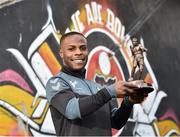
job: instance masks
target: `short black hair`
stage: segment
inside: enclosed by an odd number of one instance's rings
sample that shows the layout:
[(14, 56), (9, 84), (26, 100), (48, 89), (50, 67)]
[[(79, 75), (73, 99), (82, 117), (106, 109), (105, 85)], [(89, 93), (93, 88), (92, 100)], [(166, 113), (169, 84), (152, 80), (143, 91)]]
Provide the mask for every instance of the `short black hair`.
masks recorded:
[(61, 47), (61, 44), (66, 37), (73, 35), (79, 35), (83, 36), (87, 41), (87, 38), (81, 33), (75, 31), (71, 31), (71, 32), (66, 33), (61, 36), (60, 40), (59, 51)]

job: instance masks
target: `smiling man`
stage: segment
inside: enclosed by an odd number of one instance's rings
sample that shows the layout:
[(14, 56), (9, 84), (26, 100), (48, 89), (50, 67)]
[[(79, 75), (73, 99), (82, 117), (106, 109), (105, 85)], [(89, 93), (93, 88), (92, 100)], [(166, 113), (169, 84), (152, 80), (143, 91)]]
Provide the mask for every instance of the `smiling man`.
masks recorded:
[[(137, 93), (138, 86), (134, 82), (118, 81), (112, 85), (103, 87), (96, 83), (85, 79), (85, 72), (86, 74), (85, 66), (88, 60), (88, 56), (87, 41), (83, 34), (76, 32), (72, 32), (65, 34), (61, 37), (59, 54), (63, 62), (63, 66), (61, 71), (58, 75), (53, 77), (48, 81), (46, 86), (47, 98), (48, 100), (53, 122), (55, 127), (56, 133), (59, 136), (83, 136), (87, 135), (89, 136), (94, 135), (99, 136), (97, 135), (112, 136), (111, 128), (121, 129), (127, 121), (131, 112), (134, 103), (141, 103), (144, 99), (147, 94), (143, 94), (139, 95), (135, 93)], [(124, 98), (120, 108), (118, 108), (117, 103), (114, 102), (113, 98)]]
[(88, 57), (87, 41), (85, 37), (82, 35), (76, 35), (73, 33), (71, 33), (75, 35), (69, 36), (62, 36), (61, 40), (60, 55), (63, 60), (63, 63), (65, 66), (74, 70), (81, 70), (86, 64)]

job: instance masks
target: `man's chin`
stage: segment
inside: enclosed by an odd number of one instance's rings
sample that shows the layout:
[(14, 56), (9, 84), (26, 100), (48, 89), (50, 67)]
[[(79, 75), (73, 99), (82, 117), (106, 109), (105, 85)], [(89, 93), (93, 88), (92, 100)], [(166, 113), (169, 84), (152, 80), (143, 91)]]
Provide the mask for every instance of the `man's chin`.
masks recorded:
[(80, 71), (84, 69), (84, 66), (80, 67), (72, 67), (72, 69), (76, 71)]
[(82, 64), (66, 64), (65, 66), (73, 70), (78, 71), (83, 70), (85, 68), (85, 64), (84, 63)]
[(71, 67), (75, 70), (80, 70), (84, 69), (85, 65), (84, 63), (81, 63), (77, 64), (72, 64)]

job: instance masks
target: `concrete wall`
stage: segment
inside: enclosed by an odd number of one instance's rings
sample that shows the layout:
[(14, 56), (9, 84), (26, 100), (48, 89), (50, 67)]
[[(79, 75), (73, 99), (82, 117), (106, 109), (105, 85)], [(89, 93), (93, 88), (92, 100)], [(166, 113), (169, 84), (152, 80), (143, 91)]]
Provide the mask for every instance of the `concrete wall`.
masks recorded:
[[(178, 103), (180, 99), (179, 84), (180, 79), (179, 75), (180, 71), (180, 48), (178, 48), (180, 41), (179, 34), (180, 36), (180, 11), (180, 2), (177, 0), (128, 0), (112, 0), (94, 1), (88, 0), (84, 1), (70, 0), (26, 0), (22, 1), (4, 0), (0, 2), (0, 135), (26, 135), (39, 136), (54, 135), (55, 133), (49, 110), (45, 92), (45, 84), (50, 77), (57, 74), (61, 68), (61, 61), (58, 54), (59, 37), (66, 32), (75, 30), (84, 34), (88, 38), (90, 55), (87, 67), (87, 79), (92, 79), (103, 85), (105, 84), (109, 85), (117, 80), (128, 80), (132, 67), (132, 59), (130, 50), (131, 42), (129, 38), (132, 36), (137, 36), (142, 45), (146, 47), (149, 51), (145, 55), (145, 67), (143, 71), (143, 79), (148, 82), (152, 83), (154, 90), (142, 104), (134, 106), (132, 114), (124, 128), (118, 131), (113, 129), (112, 131), (114, 135), (122, 135), (133, 136), (138, 135), (142, 136), (149, 135), (163, 136), (180, 135), (179, 125), (180, 113)], [(119, 104), (123, 101), (119, 99)]]

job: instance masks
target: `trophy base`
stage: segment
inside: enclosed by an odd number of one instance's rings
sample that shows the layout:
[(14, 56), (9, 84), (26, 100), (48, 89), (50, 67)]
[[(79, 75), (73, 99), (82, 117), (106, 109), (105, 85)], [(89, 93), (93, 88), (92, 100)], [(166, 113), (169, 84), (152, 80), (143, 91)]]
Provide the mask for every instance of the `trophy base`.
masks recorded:
[(149, 93), (153, 91), (154, 89), (154, 88), (146, 83), (143, 83), (140, 87), (136, 89), (138, 93)]
[(153, 91), (154, 89), (151, 84), (148, 84), (148, 83), (137, 80), (133, 80), (135, 81), (131, 81), (139, 87), (136, 89), (135, 89), (139, 95), (140, 94), (143, 93), (141, 94), (145, 93), (149, 93)]

